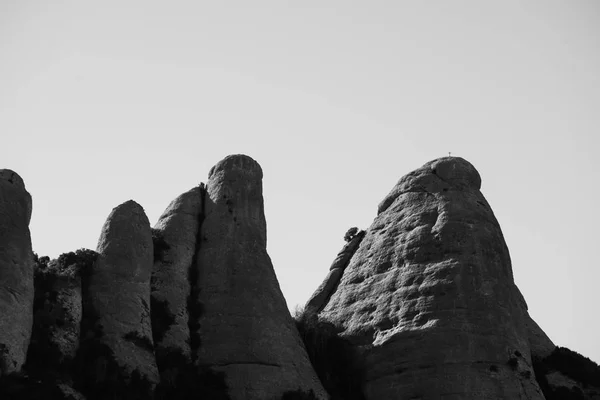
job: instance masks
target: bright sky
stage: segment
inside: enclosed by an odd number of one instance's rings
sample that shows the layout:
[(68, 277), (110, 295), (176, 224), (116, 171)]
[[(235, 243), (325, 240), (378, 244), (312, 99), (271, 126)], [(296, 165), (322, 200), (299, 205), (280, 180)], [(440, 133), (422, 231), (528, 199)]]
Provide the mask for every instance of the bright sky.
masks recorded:
[(53, 257), (82, 247), (95, 248), (101, 227), (112, 208), (131, 198), (142, 204), (153, 225), (172, 198), (207, 179), (209, 168), (228, 154), (246, 153), (263, 165), (269, 252), (289, 307), (304, 303), (324, 278), (349, 226), (369, 227), (379, 203), (402, 175), (449, 152), (471, 161), (483, 176), (483, 191), (499, 219), (512, 256), (515, 279), (528, 302), (531, 314), (557, 345), (566, 346), (600, 362), (598, 231), (600, 225), (598, 177), (600, 162), (600, 1), (367, 1), (241, 2), (117, 0), (91, 1), (0, 0), (0, 168), (12, 168), (23, 177), (34, 202), (31, 230), (35, 252)]

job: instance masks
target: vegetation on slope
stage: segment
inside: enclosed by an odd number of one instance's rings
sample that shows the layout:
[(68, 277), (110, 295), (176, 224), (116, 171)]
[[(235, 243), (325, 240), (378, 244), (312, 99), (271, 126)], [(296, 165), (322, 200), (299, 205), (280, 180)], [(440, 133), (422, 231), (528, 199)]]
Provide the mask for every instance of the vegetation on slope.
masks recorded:
[(547, 400), (585, 400), (584, 392), (578, 387), (574, 386), (570, 388), (566, 387), (553, 387), (548, 383), (547, 375), (555, 371), (559, 372), (579, 383), (585, 388), (592, 386), (600, 389), (600, 366), (588, 358), (576, 352), (564, 347), (557, 347), (550, 355), (543, 359), (536, 357), (532, 357), (534, 371), (539, 385), (543, 393)]

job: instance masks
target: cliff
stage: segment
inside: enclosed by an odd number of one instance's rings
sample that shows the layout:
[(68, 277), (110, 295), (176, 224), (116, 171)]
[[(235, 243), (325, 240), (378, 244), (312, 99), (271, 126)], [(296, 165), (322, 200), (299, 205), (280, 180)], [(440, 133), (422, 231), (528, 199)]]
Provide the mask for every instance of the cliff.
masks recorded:
[(570, 350), (557, 347), (528, 314), (527, 304), (514, 282), (509, 253), (492, 209), (480, 191), (481, 179), (473, 165), (458, 157), (436, 159), (400, 179), (378, 207), (378, 215), (368, 230), (349, 230), (346, 244), (332, 263), (324, 281), (307, 302), (303, 314), (291, 318), (266, 249), (267, 236), (262, 193), (262, 168), (250, 157), (235, 154), (219, 162), (209, 172), (208, 181), (176, 197), (152, 228), (142, 206), (130, 200), (114, 208), (103, 225), (96, 251), (82, 249), (51, 260), (33, 254), (28, 230), (32, 201), (21, 178), (11, 170), (0, 170), (0, 398), (5, 399), (250, 399), (370, 399), (600, 399), (600, 367)]

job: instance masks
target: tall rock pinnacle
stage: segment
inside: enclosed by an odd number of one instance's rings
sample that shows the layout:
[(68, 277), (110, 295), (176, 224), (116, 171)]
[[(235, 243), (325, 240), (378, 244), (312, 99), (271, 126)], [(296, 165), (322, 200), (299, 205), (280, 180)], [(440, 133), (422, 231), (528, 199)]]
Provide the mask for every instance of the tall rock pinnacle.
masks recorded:
[(489, 205), (480, 191), (481, 179), (475, 168), (461, 157), (446, 157), (432, 161), (403, 177), (379, 206), (378, 214), (348, 264), (335, 290), (319, 314), (320, 318), (344, 328), (343, 334), (359, 345), (363, 351), (365, 371), (365, 394), (369, 400), (405, 398), (418, 399), (543, 399), (532, 368), (527, 328), (527, 313), (519, 292), (514, 283), (510, 258), (500, 227)]
[(90, 370), (86, 377), (87, 382), (95, 382), (95, 392), (106, 391), (107, 396), (112, 394), (111, 390), (115, 390), (115, 395), (120, 395), (115, 389), (135, 378), (141, 382), (147, 382), (146, 387), (149, 391), (158, 381), (158, 372), (154, 356), (150, 314), (150, 279), (153, 262), (153, 245), (150, 224), (142, 207), (134, 201), (128, 201), (113, 209), (103, 227), (97, 248), (98, 257), (93, 266), (88, 283), (83, 283), (83, 323), (86, 328), (81, 330), (85, 341), (81, 344), (89, 355), (89, 359), (94, 361), (92, 365), (85, 365)]
[(197, 363), (225, 373), (229, 394), (233, 400), (258, 400), (281, 397), (283, 393), (300, 389), (307, 392), (313, 390), (319, 399), (324, 399), (326, 395), (311, 366), (306, 353), (288, 310), (275, 275), (271, 261), (266, 251), (266, 226), (262, 193), (262, 171), (258, 163), (248, 156), (235, 155), (227, 157), (212, 168), (209, 174), (205, 204), (205, 218), (200, 231), (196, 262), (198, 295), (197, 304), (198, 332), (192, 332)]
[(0, 376), (12, 372), (19, 371), (25, 361), (31, 335), (33, 320), (33, 300), (34, 296), (33, 279), (33, 257), (29, 226), (32, 210), (32, 200), (30, 195), (26, 190), (22, 179), (17, 173), (3, 168), (0, 172)]

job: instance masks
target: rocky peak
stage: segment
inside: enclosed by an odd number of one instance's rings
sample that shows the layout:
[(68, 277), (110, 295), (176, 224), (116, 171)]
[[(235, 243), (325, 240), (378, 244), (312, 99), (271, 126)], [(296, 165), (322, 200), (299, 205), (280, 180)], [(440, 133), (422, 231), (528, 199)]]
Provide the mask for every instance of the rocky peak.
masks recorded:
[(450, 191), (458, 191), (479, 190), (481, 187), (481, 179), (477, 170), (467, 161), (459, 157), (445, 157), (428, 162), (420, 168), (402, 177), (392, 190), (378, 206), (378, 214), (384, 212), (400, 195), (410, 192), (421, 192), (436, 193)]
[(231, 226), (240, 226), (243, 222), (254, 236), (254, 240), (261, 240), (266, 245), (266, 223), (264, 215), (264, 205), (262, 193), (262, 182), (263, 174), (260, 165), (253, 159), (245, 155), (230, 155), (218, 163), (210, 170), (207, 186), (208, 202), (205, 210), (208, 217), (214, 210), (226, 210), (235, 224)]
[(24, 214), (28, 225), (30, 221), (32, 212), (32, 200), (31, 195), (27, 191), (23, 179), (15, 172), (9, 169), (0, 169), (0, 184), (2, 184), (3, 192), (7, 193), (12, 192), (17, 194), (20, 203), (24, 205), (25, 212)]
[(369, 399), (394, 398), (440, 398), (446, 396), (459, 399), (542, 398), (533, 373), (525, 321), (526, 314), (514, 285), (509, 254), (500, 229), (491, 209), (480, 191), (481, 179), (473, 166), (462, 158), (447, 157), (430, 162), (403, 177), (379, 206), (379, 213), (346, 268), (335, 291), (320, 313), (320, 318), (343, 327), (345, 335), (363, 346), (367, 373), (364, 391)]
[(131, 200), (114, 208), (108, 217), (102, 229), (97, 247), (98, 256), (90, 272), (90, 277), (83, 282), (82, 295), (83, 308), (82, 351), (93, 361), (86, 364), (83, 387), (104, 396), (118, 396), (122, 384), (135, 378), (140, 381), (139, 393), (150, 393), (159, 380), (155, 358), (150, 315), (150, 280), (154, 257), (152, 235), (149, 221), (142, 207), (137, 203)]
[(26, 358), (26, 354), (30, 339), (33, 320), (33, 300), (34, 296), (33, 277), (33, 257), (29, 227), (32, 203), (30, 194), (26, 190), (22, 178), (12, 170), (0, 169), (0, 376), (4, 374), (19, 371)]
[(462, 158), (446, 157), (432, 161), (401, 178), (379, 206), (377, 216), (368, 230), (349, 229), (344, 238), (347, 242), (329, 268), (327, 276), (295, 321), (291, 318), (267, 252), (261, 166), (247, 155), (232, 155), (217, 163), (210, 171), (209, 180), (175, 198), (152, 229), (142, 206), (131, 200), (114, 208), (102, 228), (96, 251), (83, 249), (61, 255), (57, 260), (33, 256), (28, 226), (31, 215), (31, 199), (21, 178), (13, 171), (0, 169), (0, 398), (7, 399), (102, 400), (120, 398), (146, 400), (205, 398), (216, 400), (326, 400), (433, 399), (462, 400), (466, 399), (595, 400), (600, 398), (600, 366), (568, 349), (557, 347), (528, 314), (526, 301), (514, 284), (509, 253), (492, 210), (480, 191), (481, 179), (475, 168)]
[(213, 168), (209, 175), (204, 210), (205, 215), (200, 230), (197, 256), (195, 260), (196, 281), (191, 283), (197, 287), (196, 305), (201, 312), (196, 313), (198, 345), (196, 351), (197, 361), (225, 374), (232, 399), (257, 400), (282, 397), (283, 393), (297, 391), (312, 392), (320, 399), (325, 398), (325, 393), (312, 368), (288, 310), (270, 259), (266, 251), (266, 225), (262, 192), (262, 170), (254, 160), (244, 155), (228, 156)]

